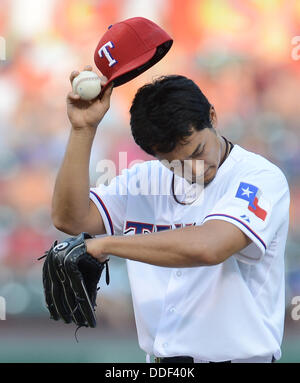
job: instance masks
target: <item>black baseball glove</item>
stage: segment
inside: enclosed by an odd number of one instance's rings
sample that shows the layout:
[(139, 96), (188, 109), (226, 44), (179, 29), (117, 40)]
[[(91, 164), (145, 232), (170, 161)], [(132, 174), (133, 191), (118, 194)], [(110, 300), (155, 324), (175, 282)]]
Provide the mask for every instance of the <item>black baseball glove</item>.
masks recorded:
[(40, 259), (45, 258), (42, 274), (45, 299), (47, 307), (50, 313), (50, 318), (56, 320), (62, 319), (66, 323), (74, 323), (78, 326), (92, 327), (96, 327), (95, 307), (98, 288), (97, 286), (104, 268), (106, 265), (106, 283), (109, 284), (109, 277), (108, 260), (102, 263), (95, 258), (88, 254), (86, 250), (85, 239), (92, 238), (88, 233), (82, 233), (75, 237), (70, 237), (59, 244), (56, 240), (51, 247)]

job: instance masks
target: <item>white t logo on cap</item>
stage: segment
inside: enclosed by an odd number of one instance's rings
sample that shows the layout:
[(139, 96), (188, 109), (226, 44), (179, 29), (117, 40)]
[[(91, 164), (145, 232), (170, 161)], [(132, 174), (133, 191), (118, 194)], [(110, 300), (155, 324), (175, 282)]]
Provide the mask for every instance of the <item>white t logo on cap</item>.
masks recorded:
[(102, 58), (103, 58), (103, 53), (109, 62), (109, 67), (111, 67), (117, 63), (117, 59), (116, 61), (111, 55), (108, 49), (109, 48), (113, 48), (115, 47), (113, 43), (114, 42), (109, 41), (101, 47), (98, 51), (99, 56)]

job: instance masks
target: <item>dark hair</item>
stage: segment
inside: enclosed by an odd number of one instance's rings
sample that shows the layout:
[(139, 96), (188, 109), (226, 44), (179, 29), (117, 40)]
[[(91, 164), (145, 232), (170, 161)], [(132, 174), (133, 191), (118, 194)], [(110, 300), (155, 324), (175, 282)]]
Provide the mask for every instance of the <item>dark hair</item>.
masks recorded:
[(131, 117), (130, 122), (132, 134), (135, 141), (146, 153), (153, 155), (157, 152), (166, 153), (171, 152), (179, 142), (184, 143), (186, 138), (192, 134), (192, 128), (199, 131), (205, 128), (213, 128), (210, 119), (210, 109), (211, 105), (198, 86), (191, 80), (183, 76), (177, 75), (170, 75), (161, 77), (151, 83), (145, 85), (138, 90), (135, 96), (130, 109), (130, 113)]

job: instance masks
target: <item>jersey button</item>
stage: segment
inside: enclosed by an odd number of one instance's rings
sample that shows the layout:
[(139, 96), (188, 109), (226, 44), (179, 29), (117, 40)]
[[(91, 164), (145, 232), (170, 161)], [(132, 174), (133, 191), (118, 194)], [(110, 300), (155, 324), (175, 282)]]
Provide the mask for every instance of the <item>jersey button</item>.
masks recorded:
[(177, 277), (179, 277), (183, 274), (182, 273), (179, 269), (176, 273)]
[(171, 307), (169, 311), (172, 313), (174, 313), (176, 311), (175, 307)]

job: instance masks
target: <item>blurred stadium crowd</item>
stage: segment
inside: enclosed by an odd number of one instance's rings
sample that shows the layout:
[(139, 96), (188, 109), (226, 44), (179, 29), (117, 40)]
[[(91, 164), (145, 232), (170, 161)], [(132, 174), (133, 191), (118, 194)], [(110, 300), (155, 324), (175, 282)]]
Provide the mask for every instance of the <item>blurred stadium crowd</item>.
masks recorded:
[[(300, 62), (292, 59), (292, 37), (300, 34), (300, 1), (268, 0), (227, 1), (219, 0), (63, 0), (0, 0), (0, 35), (6, 40), (6, 60), (0, 61), (0, 293), (7, 301), (7, 314), (47, 316), (42, 296), (41, 263), (36, 260), (55, 240), (66, 237), (52, 226), (50, 216), (51, 198), (55, 179), (68, 138), (70, 126), (66, 113), (65, 98), (70, 89), (69, 76), (71, 71), (93, 63), (93, 54), (98, 41), (109, 25), (129, 17), (144, 16), (161, 25), (174, 39), (174, 45), (166, 57), (157, 65), (133, 81), (113, 91), (111, 108), (99, 128), (93, 150), (90, 171), (92, 184), (96, 183), (98, 175), (96, 169), (97, 161), (104, 158), (118, 162), (118, 152), (127, 152), (128, 164), (135, 159), (151, 159), (136, 146), (131, 137), (128, 112), (131, 101), (138, 87), (162, 74), (183, 74), (193, 79), (216, 107), (220, 132), (234, 142), (271, 160), (283, 170), (289, 181), (291, 192), (290, 230), (286, 253), (287, 308), (293, 296), (300, 295), (300, 259), (299, 255), (300, 237), (300, 180), (299, 176), (300, 152), (299, 108)], [(111, 303), (105, 307), (108, 324), (122, 327), (129, 308), (130, 294), (125, 263), (112, 257), (111, 264), (112, 282), (108, 289), (103, 285), (104, 298)]]

